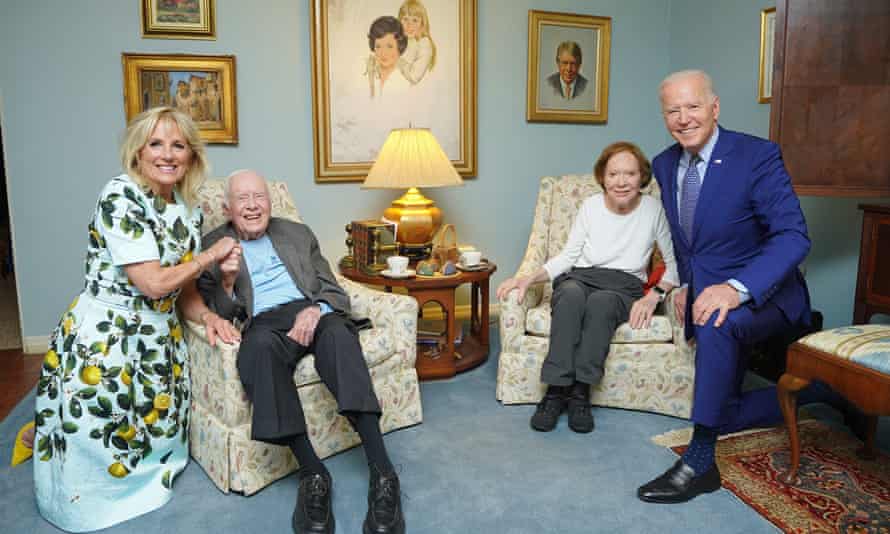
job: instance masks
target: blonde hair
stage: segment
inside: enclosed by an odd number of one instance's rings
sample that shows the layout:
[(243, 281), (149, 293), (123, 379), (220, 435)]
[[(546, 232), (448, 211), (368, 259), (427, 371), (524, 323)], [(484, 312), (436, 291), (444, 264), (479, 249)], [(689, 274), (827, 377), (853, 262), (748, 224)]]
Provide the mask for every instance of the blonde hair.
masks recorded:
[(176, 124), (188, 144), (192, 154), (188, 169), (182, 181), (175, 186), (185, 202), (190, 208), (197, 203), (197, 192), (210, 170), (204, 143), (200, 138), (198, 128), (189, 116), (169, 106), (162, 106), (149, 109), (136, 116), (127, 127), (120, 148), (120, 156), (123, 169), (135, 182), (145, 189), (149, 188), (148, 180), (140, 173), (139, 154), (146, 144), (158, 123), (162, 121), (169, 121)]
[(434, 41), (431, 36), (429, 28), (430, 28), (429, 20), (425, 6), (418, 0), (406, 0), (399, 9), (398, 18), (400, 22), (403, 17), (410, 15), (420, 17), (422, 24), (421, 32), (419, 37), (425, 37), (429, 39), (431, 46), (432, 53), (428, 69), (430, 71), (434, 68), (436, 59), (436, 46)]

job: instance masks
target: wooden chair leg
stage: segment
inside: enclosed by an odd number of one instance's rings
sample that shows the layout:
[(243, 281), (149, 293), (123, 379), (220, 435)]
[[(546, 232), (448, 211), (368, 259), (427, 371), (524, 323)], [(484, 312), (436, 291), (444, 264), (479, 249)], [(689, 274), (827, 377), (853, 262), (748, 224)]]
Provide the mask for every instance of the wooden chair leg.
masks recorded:
[(787, 484), (797, 484), (797, 473), (800, 457), (800, 444), (798, 432), (797, 409), (797, 395), (800, 390), (809, 385), (810, 381), (786, 373), (780, 378), (777, 388), (778, 399), (788, 431), (791, 451), (791, 457), (789, 471), (779, 477), (780, 481)]
[(878, 421), (878, 417), (874, 415), (868, 415), (866, 419), (866, 434), (863, 448), (857, 451), (860, 458), (871, 461), (876, 459), (877, 455), (876, 454), (875, 439)]

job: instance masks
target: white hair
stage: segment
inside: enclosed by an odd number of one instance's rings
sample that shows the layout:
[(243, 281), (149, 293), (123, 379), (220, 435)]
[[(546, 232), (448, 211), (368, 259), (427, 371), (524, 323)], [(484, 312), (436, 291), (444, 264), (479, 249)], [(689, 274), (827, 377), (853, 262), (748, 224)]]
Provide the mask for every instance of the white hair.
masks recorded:
[(685, 79), (694, 77), (701, 79), (706, 96), (712, 100), (717, 96), (713, 88), (713, 82), (711, 78), (705, 71), (698, 69), (688, 69), (674, 72), (666, 76), (659, 86), (659, 97), (660, 99), (666, 86)]
[[(254, 174), (263, 178), (265, 184), (266, 181), (264, 176), (255, 170), (247, 168), (239, 169), (232, 172), (226, 177), (225, 181), (223, 203), (224, 206), (228, 207), (228, 200), (231, 193), (231, 183), (233, 178), (239, 174), (250, 173)], [(266, 184), (267, 190), (268, 188), (268, 184)]]

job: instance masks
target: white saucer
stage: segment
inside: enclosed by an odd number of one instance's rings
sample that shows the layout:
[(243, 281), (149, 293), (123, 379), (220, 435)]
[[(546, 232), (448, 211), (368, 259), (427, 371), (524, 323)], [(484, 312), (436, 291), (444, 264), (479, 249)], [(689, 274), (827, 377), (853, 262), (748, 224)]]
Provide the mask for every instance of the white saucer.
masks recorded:
[(490, 266), (488, 260), (483, 260), (478, 263), (474, 265), (465, 265), (461, 262), (457, 262), (456, 266), (459, 270), (472, 272), (476, 271), (480, 271), (487, 270)]
[(384, 269), (380, 274), (385, 277), (394, 279), (398, 279), (414, 277), (416, 274), (415, 270), (408, 269), (401, 273), (392, 273), (390, 269)]

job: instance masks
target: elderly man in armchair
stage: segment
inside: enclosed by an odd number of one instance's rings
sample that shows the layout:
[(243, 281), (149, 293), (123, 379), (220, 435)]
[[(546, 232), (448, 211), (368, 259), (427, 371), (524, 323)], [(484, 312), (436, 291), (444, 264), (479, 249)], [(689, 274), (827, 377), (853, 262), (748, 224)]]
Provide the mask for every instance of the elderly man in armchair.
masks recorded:
[(386, 451), (379, 426), (380, 410), (357, 335), (360, 324), (349, 318), (350, 299), (336, 281), (312, 231), (304, 224), (271, 217), (269, 192), (265, 178), (253, 171), (237, 171), (230, 176), (226, 185), (224, 212), (231, 221), (204, 236), (205, 247), (228, 235), (238, 240), (240, 244), (217, 266), (204, 272), (197, 286), (210, 308), (220, 317), (201, 317), (209, 327), (217, 320), (240, 320), (244, 330), (236, 362), (241, 382), (253, 406), (251, 439), (290, 447), (300, 464), (298, 495), (292, 521), (295, 533), (333, 533), (335, 523), (331, 506), (332, 478), (309, 442), (304, 415), (292, 376), (300, 358), (314, 353), (317, 372), (337, 401), (339, 412), (349, 420), (361, 438), (369, 464), (370, 478), (367, 513), (363, 527), (364, 533), (404, 533), (405, 527), (401, 506), (399, 480)]

